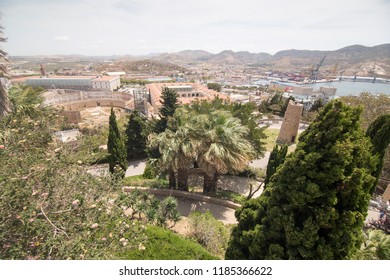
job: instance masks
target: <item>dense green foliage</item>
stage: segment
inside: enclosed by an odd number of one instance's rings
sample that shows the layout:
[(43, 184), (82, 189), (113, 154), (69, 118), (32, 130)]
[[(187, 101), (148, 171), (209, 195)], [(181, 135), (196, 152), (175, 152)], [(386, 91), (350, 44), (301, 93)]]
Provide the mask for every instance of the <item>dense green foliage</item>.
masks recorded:
[(259, 111), (263, 113), (270, 113), (282, 116), (284, 116), (285, 112), (287, 109), (290, 100), (294, 101), (296, 99), (295, 98), (291, 96), (287, 99), (283, 97), (281, 93), (275, 93), (269, 100), (265, 102), (265, 101), (262, 102), (259, 107)]
[(176, 198), (170, 196), (166, 197), (161, 201), (153, 195), (136, 188), (128, 194), (121, 194), (121, 198), (123, 203), (128, 206), (131, 211), (131, 218), (138, 214), (138, 220), (144, 220), (153, 225), (157, 225), (165, 227), (171, 224), (173, 224), (172, 226), (181, 219), (181, 216), (177, 209), (178, 205)]
[(189, 235), (193, 238), (200, 244), (206, 248), (208, 252), (218, 256), (223, 257), (225, 253), (228, 244), (230, 232), (223, 223), (214, 218), (210, 212), (203, 213), (197, 212), (192, 212), (189, 217), (190, 227), (190, 231)]
[(158, 120), (154, 129), (154, 132), (159, 133), (164, 132), (168, 125), (168, 121), (171, 116), (172, 118), (175, 112), (175, 111), (179, 106), (177, 93), (175, 90), (165, 87), (162, 91), (162, 101), (161, 99), (162, 106), (160, 109), (160, 120)]
[(373, 174), (377, 179), (377, 183), (380, 176), (384, 165), (384, 161), (386, 150), (390, 143), (390, 114), (382, 115), (377, 118), (368, 128), (366, 134), (371, 140), (373, 147), (373, 152), (378, 154), (379, 158), (379, 162), (378, 166)]
[(216, 98), (211, 102), (203, 100), (198, 102), (191, 103), (190, 109), (194, 111), (199, 114), (209, 114), (214, 111), (227, 111), (231, 113), (233, 117), (238, 118), (241, 122), (241, 124), (245, 125), (249, 130), (248, 139), (256, 151), (256, 156), (259, 157), (263, 156), (265, 151), (264, 143), (263, 141), (266, 137), (265, 133), (266, 127), (259, 128), (257, 121), (261, 118), (261, 114), (256, 114), (256, 107), (255, 103), (239, 104), (241, 103), (232, 103), (229, 101), (223, 100), (219, 98)]
[(295, 98), (292, 96), (290, 96), (290, 97), (283, 101), (282, 99), (281, 104), (281, 108), (280, 112), (281, 110), (281, 115), (283, 115), (283, 117), (287, 109), (288, 105), (290, 101), (295, 101)]
[(312, 112), (316, 111), (319, 112), (324, 106), (324, 101), (320, 98), (318, 99), (316, 99), (313, 104), (310, 108), (309, 111)]
[(171, 187), (175, 187), (174, 172), (178, 172), (178, 188), (184, 190), (188, 190), (188, 169), (192, 168), (195, 162), (197, 166), (203, 170), (205, 178), (204, 185), (204, 192), (215, 192), (219, 174), (234, 173), (243, 171), (250, 160), (254, 158), (255, 152), (251, 144), (247, 139), (249, 130), (241, 123), (239, 119), (232, 116), (229, 112), (216, 110), (207, 113), (200, 113), (194, 110), (187, 108), (182, 108), (177, 110), (168, 127), (164, 132), (153, 136), (150, 145), (159, 148), (161, 157), (157, 162), (162, 169), (173, 173), (173, 180), (170, 178), (170, 182)]
[[(109, 154), (109, 170), (112, 174), (116, 171), (123, 174), (122, 178), (127, 168), (126, 154), (126, 150), (125, 139), (121, 134), (119, 130), (118, 125), (116, 121), (116, 116), (114, 111), (111, 107), (111, 112), (109, 120), (109, 129), (107, 147)], [(119, 169), (115, 169), (118, 165)], [(120, 169), (123, 171), (121, 172)]]
[(167, 180), (153, 177), (155, 178), (149, 179), (150, 178), (145, 178), (144, 175), (137, 175), (133, 176), (128, 176), (123, 179), (123, 184), (126, 186), (141, 187), (160, 188), (168, 188), (168, 184)]
[(121, 84), (124, 84), (127, 85), (129, 84), (144, 85), (149, 83), (151, 83), (145, 80), (136, 79), (132, 79), (120, 78)]
[[(34, 116), (30, 117), (18, 112), (5, 117), (0, 122), (0, 145), (5, 147), (0, 149), (0, 213), (0, 259), (116, 259), (137, 256), (136, 258), (152, 258), (146, 252), (153, 252), (153, 259), (165, 259), (168, 254), (181, 259), (213, 259), (214, 257), (192, 241), (185, 240), (170, 232), (157, 227), (149, 227), (150, 223), (166, 226), (170, 226), (181, 217), (176, 210), (177, 204), (175, 199), (167, 198), (161, 202), (146, 194), (139, 192), (135, 194), (124, 194), (119, 187), (118, 181), (111, 180), (110, 176), (93, 176), (87, 172), (89, 168), (79, 158), (85, 158), (87, 162), (94, 159), (75, 154), (91, 153), (96, 139), (90, 139), (88, 135), (81, 138), (89, 139), (87, 142), (64, 144), (52, 137), (52, 132), (56, 131), (63, 125), (62, 120), (55, 111), (40, 108)], [(167, 251), (161, 250), (162, 245)], [(151, 213), (155, 208), (156, 214)]]
[(386, 234), (381, 230), (371, 230), (365, 233), (364, 241), (361, 247), (352, 257), (352, 259), (367, 260), (390, 260), (390, 235)]
[[(367, 129), (372, 122), (380, 116), (386, 114), (390, 114), (390, 96), (386, 94), (375, 95), (368, 93), (361, 93), (360, 96), (345, 96), (341, 97), (341, 100), (352, 106), (363, 106), (362, 125), (364, 129)], [(387, 148), (384, 159), (384, 163), (382, 171), (381, 178), (385, 179), (390, 180), (390, 148)]]
[(272, 176), (276, 171), (279, 166), (283, 164), (287, 155), (288, 147), (287, 145), (283, 145), (279, 147), (279, 145), (275, 145), (275, 146), (271, 153), (270, 154), (269, 160), (267, 166), (266, 172), (266, 176), (264, 182), (264, 187), (266, 187)]
[(156, 226), (148, 226), (146, 229), (146, 235), (148, 238), (149, 245), (144, 249), (140, 250), (129, 250), (120, 254), (120, 259), (141, 260), (212, 260), (219, 259), (208, 252), (200, 245), (193, 241), (183, 238), (172, 232)]
[(13, 87), (9, 90), (9, 98), (11, 105), (11, 110), (13, 113), (17, 113), (31, 116), (39, 113), (39, 108), (43, 100), (42, 94), (43, 90), (42, 88), (39, 88), (22, 85), (17, 86)]
[(258, 198), (249, 201), (235, 213), (239, 223), (233, 231), (226, 257), (230, 259), (341, 259), (350, 258), (360, 246), (362, 239), (362, 227), (368, 208), (368, 204), (375, 179), (371, 174), (377, 162), (371, 153), (371, 144), (360, 127), (360, 119), (361, 109), (348, 107), (340, 101), (334, 101), (326, 105), (317, 118), (300, 137), (300, 141), (295, 152), (287, 157), (285, 162), (277, 171), (271, 179), (264, 194)]
[[(144, 241), (143, 230), (137, 222), (128, 229), (125, 224), (129, 221), (124, 214), (118, 195), (119, 190), (115, 190), (115, 186), (110, 179), (103, 177), (96, 177), (87, 173), (85, 167), (75, 162), (72, 156), (73, 146), (53, 141), (51, 133), (62, 125), (55, 112), (48, 110), (41, 110), (39, 114), (31, 118), (21, 114), (12, 114), (3, 119), (0, 123), (0, 144), (5, 145), (5, 149), (0, 150), (0, 198), (0, 259), (109, 259), (116, 258), (116, 253), (133, 247)], [(124, 246), (118, 241), (122, 238), (129, 239), (128, 245)], [(135, 235), (139, 238), (137, 242), (133, 242)]]
[(214, 90), (218, 92), (222, 91), (221, 90), (221, 85), (217, 83), (207, 83), (207, 88), (210, 89)]
[(162, 101), (161, 99), (162, 106), (160, 110), (160, 115), (164, 118), (172, 117), (174, 115), (175, 111), (178, 107), (178, 98), (177, 93), (175, 90), (164, 87), (162, 91)]
[(140, 115), (138, 111), (134, 111), (129, 114), (125, 132), (127, 140), (127, 146), (126, 144), (127, 152), (127, 159), (137, 158), (146, 156), (147, 135), (146, 126), (146, 119)]

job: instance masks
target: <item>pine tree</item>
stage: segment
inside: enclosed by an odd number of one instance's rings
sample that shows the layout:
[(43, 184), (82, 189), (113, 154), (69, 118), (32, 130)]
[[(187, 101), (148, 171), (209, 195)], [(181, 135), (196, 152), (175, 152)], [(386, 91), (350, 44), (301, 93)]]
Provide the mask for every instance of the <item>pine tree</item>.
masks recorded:
[(279, 145), (275, 145), (275, 146), (270, 155), (266, 171), (266, 177), (264, 181), (264, 189), (272, 177), (272, 176), (276, 171), (278, 167), (284, 163), (287, 153), (288, 149), (288, 145), (282, 145), (279, 149)]
[(272, 178), (262, 196), (249, 201), (235, 213), (239, 223), (233, 231), (226, 257), (230, 259), (347, 259), (361, 246), (363, 223), (367, 213), (371, 190), (376, 179), (370, 174), (376, 167), (376, 158), (371, 153), (371, 144), (360, 127), (361, 108), (349, 107), (337, 99), (325, 106), (316, 119), (300, 137), (300, 141), (295, 152), (286, 159), (284, 163)]
[(146, 119), (140, 115), (138, 111), (133, 111), (128, 118), (128, 122), (126, 127), (127, 145), (127, 158), (129, 159), (137, 157), (142, 157), (146, 156), (146, 146), (147, 142), (146, 127)]
[(125, 172), (127, 168), (126, 153), (126, 147), (125, 142), (119, 131), (118, 126), (116, 120), (116, 115), (111, 107), (111, 112), (109, 120), (109, 131), (107, 147), (109, 154), (110, 154), (109, 159), (109, 171), (114, 174), (115, 170), (115, 166), (119, 165), (118, 166)]

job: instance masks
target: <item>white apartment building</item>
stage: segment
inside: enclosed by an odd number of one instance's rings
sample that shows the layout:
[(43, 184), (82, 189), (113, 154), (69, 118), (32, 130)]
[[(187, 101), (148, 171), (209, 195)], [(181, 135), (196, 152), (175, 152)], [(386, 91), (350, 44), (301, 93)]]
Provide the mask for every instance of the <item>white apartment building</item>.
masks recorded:
[(11, 80), (12, 83), (23, 83), (27, 85), (36, 86), (47, 88), (70, 89), (89, 90), (91, 89), (107, 91), (112, 91), (120, 87), (120, 77), (118, 76), (66, 76), (35, 76), (31, 77), (27, 77), (19, 78)]
[(117, 76), (101, 76), (103, 77), (96, 78), (92, 80), (92, 88), (95, 89), (108, 90), (112, 91), (120, 87), (120, 78)]

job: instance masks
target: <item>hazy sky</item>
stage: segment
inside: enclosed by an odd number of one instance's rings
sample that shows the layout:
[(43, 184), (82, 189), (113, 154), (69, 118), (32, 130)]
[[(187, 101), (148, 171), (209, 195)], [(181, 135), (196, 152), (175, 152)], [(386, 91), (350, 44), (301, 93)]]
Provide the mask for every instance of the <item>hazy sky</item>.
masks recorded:
[(5, 29), (4, 32), (9, 41), (1, 46), (11, 55), (66, 54), (102, 55), (125, 54), (146, 54), (158, 52), (171, 52), (189, 49), (202, 49), (215, 53), (228, 49), (236, 51), (245, 50), (252, 52), (267, 52), (273, 54), (279, 50), (290, 49), (332, 50), (355, 44), (371, 46), (390, 42), (390, 0), (237, 0), (47, 0), (0, 0), (1, 22)]

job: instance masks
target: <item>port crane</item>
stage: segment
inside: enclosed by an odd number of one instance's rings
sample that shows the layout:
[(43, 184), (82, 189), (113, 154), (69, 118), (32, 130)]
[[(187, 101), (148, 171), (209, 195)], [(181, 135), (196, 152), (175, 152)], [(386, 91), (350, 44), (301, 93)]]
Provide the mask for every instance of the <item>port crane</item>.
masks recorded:
[(326, 57), (326, 54), (321, 60), (316, 66), (316, 67), (312, 69), (311, 75), (311, 79), (310, 77), (312, 83), (316, 83), (317, 77), (318, 79), (318, 74), (319, 70), (323, 63)]

